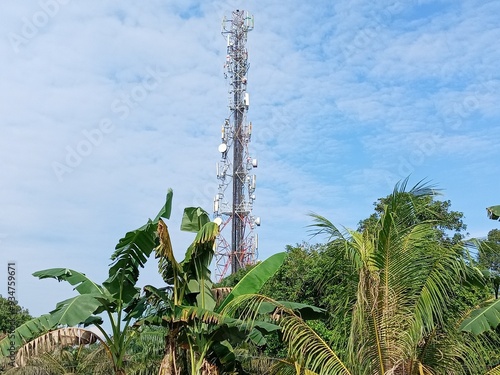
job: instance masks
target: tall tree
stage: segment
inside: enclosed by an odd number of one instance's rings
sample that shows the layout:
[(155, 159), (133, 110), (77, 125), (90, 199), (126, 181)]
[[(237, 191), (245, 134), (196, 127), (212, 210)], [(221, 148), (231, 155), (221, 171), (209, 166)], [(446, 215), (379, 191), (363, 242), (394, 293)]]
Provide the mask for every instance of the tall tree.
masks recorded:
[(477, 259), (478, 265), (489, 279), (496, 299), (499, 297), (500, 283), (500, 230), (494, 229), (489, 231), (486, 239), (484, 240), (473, 239), (469, 241), (470, 245), (477, 251)]
[(33, 317), (30, 315), (28, 310), (22, 307), (16, 302), (9, 301), (9, 300), (0, 296), (0, 338), (1, 338), (11, 332), (13, 327), (16, 328), (27, 321), (32, 319)]
[[(373, 224), (364, 226), (360, 231), (348, 230), (341, 232), (328, 219), (314, 214), (316, 234), (327, 234), (330, 241), (341, 241), (343, 245), (338, 256), (348, 262), (358, 275), (358, 284), (354, 299), (352, 321), (346, 355), (337, 353), (311, 329), (295, 318), (289, 318), (283, 325), (284, 339), (288, 342), (290, 356), (300, 368), (320, 374), (436, 374), (440, 373), (467, 374), (485, 373), (489, 367), (485, 356), (487, 343), (481, 338), (460, 332), (458, 327), (463, 316), (472, 306), (463, 306), (462, 310), (453, 313), (447, 309), (452, 303), (457, 287), (466, 282), (484, 282), (481, 275), (461, 257), (461, 244), (454, 245), (455, 240), (438, 237), (435, 229), (439, 227), (439, 216), (433, 213), (432, 199), (436, 191), (425, 185), (419, 184), (408, 191), (404, 180), (383, 203), (381, 213)], [(425, 218), (418, 217), (422, 212), (430, 214)]]
[[(409, 226), (419, 222), (425, 222), (432, 223), (435, 229), (435, 235), (437, 239), (446, 244), (453, 245), (460, 243), (465, 237), (467, 227), (463, 220), (464, 216), (462, 212), (451, 210), (451, 201), (447, 200), (443, 201), (436, 199), (439, 192), (431, 187), (429, 187), (430, 194), (415, 196), (408, 192), (400, 192), (400, 199), (411, 201), (415, 213), (408, 219), (413, 221), (407, 223)], [(361, 232), (368, 228), (373, 227), (378, 223), (380, 218), (384, 211), (384, 209), (391, 198), (391, 195), (384, 198), (380, 198), (374, 203), (375, 211), (370, 217), (359, 222), (358, 229)]]

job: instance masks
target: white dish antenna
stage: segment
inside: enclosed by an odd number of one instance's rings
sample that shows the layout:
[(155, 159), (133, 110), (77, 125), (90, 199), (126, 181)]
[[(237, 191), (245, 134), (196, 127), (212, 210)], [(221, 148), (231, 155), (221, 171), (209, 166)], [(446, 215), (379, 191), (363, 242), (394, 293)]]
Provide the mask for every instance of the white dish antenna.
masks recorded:
[(223, 143), (221, 143), (218, 148), (218, 151), (221, 153), (223, 153), (227, 151), (227, 144)]

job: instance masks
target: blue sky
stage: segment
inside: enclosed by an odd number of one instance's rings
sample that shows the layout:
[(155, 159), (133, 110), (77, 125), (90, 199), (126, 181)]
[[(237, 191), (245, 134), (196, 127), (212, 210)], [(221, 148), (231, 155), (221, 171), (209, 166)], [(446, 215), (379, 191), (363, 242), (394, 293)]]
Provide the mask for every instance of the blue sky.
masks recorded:
[[(220, 32), (222, 17), (235, 9), (249, 10), (255, 17), (255, 27), (248, 39), (250, 69), (248, 77), (251, 104), (247, 118), (254, 123), (250, 153), (259, 160), (254, 213), (263, 219), (259, 232), (259, 251), (261, 260), (293, 243), (310, 242), (308, 212), (317, 212), (337, 224), (352, 227), (372, 212), (372, 203), (392, 190), (397, 181), (411, 175), (410, 184), (425, 178), (444, 190), (442, 199), (451, 199), (453, 209), (464, 212), (470, 236), (482, 237), (499, 224), (487, 219), (485, 207), (499, 203), (500, 79), (499, 75), (500, 3), (496, 1), (307, 1), (253, 1), (98, 1), (42, 0), (4, 3), (0, 17), (0, 124), (2, 131), (0, 142), (1, 173), (0, 186), (0, 281), (0, 294), (6, 295), (7, 261), (16, 260), (18, 269), (18, 299), (35, 316), (51, 310), (57, 302), (73, 295), (70, 287), (51, 280), (38, 280), (30, 275), (41, 268), (64, 267), (78, 269), (99, 283), (106, 279), (109, 257), (120, 237), (156, 215), (170, 186), (174, 191), (174, 211), (169, 225), (176, 255), (181, 258), (193, 236), (178, 231), (183, 207), (196, 205), (211, 211), (217, 184), (215, 165), (219, 158), (220, 127), (227, 116), (227, 84), (223, 75), (226, 43)], [(140, 284), (161, 284), (153, 259), (141, 275)]]

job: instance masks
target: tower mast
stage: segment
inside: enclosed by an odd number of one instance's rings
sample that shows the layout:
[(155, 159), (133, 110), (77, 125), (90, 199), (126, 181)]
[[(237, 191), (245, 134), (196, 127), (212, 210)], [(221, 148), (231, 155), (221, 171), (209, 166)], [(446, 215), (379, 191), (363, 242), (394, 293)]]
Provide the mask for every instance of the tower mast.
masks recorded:
[[(232, 11), (231, 19), (224, 18), (222, 24), (222, 35), (226, 38), (227, 46), (227, 53), (225, 66), (225, 78), (229, 80), (229, 107), (230, 113), (222, 127), (221, 137), (222, 141), (219, 147), (221, 158), (217, 165), (217, 177), (219, 181), (218, 193), (214, 199), (214, 219), (220, 223), (221, 231), (217, 241), (216, 260), (216, 276), (220, 279), (227, 275), (229, 270), (234, 273), (248, 264), (254, 264), (257, 258), (257, 235), (252, 232), (255, 226), (260, 224), (260, 218), (252, 216), (252, 212), (256, 180), (256, 176), (250, 174), (250, 170), (257, 167), (257, 160), (250, 157), (248, 150), (252, 129), (252, 123), (247, 123), (246, 116), (249, 105), (249, 95), (247, 91), (248, 53), (246, 48), (247, 34), (253, 29), (254, 23), (253, 16), (242, 10)], [(225, 227), (231, 228), (230, 242), (226, 240)]]

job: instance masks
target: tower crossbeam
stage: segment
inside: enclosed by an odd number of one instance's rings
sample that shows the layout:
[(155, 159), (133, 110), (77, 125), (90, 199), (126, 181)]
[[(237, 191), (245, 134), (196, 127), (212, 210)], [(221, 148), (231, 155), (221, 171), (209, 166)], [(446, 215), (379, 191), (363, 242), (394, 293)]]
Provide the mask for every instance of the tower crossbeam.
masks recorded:
[[(257, 167), (257, 160), (250, 157), (248, 146), (251, 140), (252, 124), (247, 122), (246, 114), (249, 107), (249, 96), (247, 89), (249, 64), (246, 45), (248, 32), (252, 30), (254, 25), (253, 17), (248, 12), (241, 10), (232, 11), (230, 19), (224, 18), (222, 24), (222, 35), (226, 38), (227, 46), (227, 52), (225, 66), (225, 78), (230, 81), (229, 86), (229, 116), (225, 119), (221, 132), (221, 143), (219, 147), (221, 158), (217, 165), (218, 193), (214, 199), (214, 218), (219, 222), (221, 230), (217, 241), (216, 258), (216, 275), (220, 280), (229, 272), (234, 273), (248, 264), (255, 264), (257, 257), (257, 235), (254, 231), (255, 226), (260, 224), (260, 218), (253, 216), (253, 204), (255, 196), (256, 175), (249, 173), (252, 169)], [(225, 233), (231, 228), (230, 237)]]

